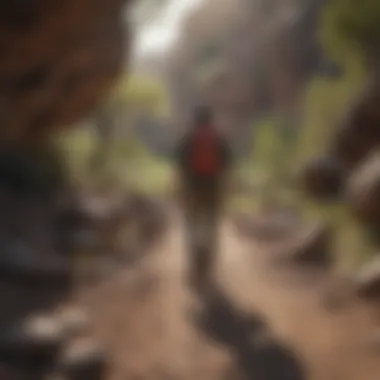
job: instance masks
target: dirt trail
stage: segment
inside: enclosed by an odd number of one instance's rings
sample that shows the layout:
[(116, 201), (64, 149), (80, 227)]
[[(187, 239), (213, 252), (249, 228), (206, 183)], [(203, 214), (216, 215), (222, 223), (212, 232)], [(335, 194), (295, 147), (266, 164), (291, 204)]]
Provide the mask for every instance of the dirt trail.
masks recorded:
[(238, 236), (232, 227), (226, 223), (223, 227), (221, 256), (216, 275), (219, 291), (203, 306), (191, 294), (184, 284), (186, 261), (183, 251), (180, 219), (176, 219), (171, 230), (163, 241), (140, 267), (129, 272), (124, 272), (82, 297), (95, 318), (96, 330), (98, 335), (112, 351), (113, 366), (108, 380), (141, 379), (191, 379), (226, 380), (243, 379), (266, 380), (378, 380), (380, 376), (380, 356), (370, 349), (366, 341), (370, 336), (373, 326), (367, 309), (353, 301), (347, 307), (335, 313), (328, 312), (321, 302), (321, 289), (330, 280), (322, 275), (304, 274), (300, 272), (274, 268), (266, 250), (258, 247)]

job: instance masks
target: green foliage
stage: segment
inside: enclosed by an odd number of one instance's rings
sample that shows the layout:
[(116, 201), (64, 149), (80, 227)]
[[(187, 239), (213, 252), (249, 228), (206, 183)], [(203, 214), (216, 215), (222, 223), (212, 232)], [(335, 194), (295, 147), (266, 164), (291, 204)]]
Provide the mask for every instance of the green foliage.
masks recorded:
[(121, 79), (114, 89), (107, 103), (107, 107), (123, 109), (126, 112), (131, 112), (131, 110), (162, 116), (168, 115), (170, 111), (168, 95), (162, 82), (154, 78), (135, 75), (130, 75)]
[(289, 176), (294, 152), (294, 140), (292, 134), (289, 134), (289, 127), (284, 120), (271, 118), (261, 121), (253, 125), (253, 138), (254, 142), (252, 152), (250, 156), (243, 159), (243, 162), (238, 162), (233, 174), (234, 181), (238, 184), (242, 184), (244, 188), (249, 189), (248, 194), (244, 191), (234, 196), (230, 203), (230, 207), (235, 211), (241, 209), (257, 211), (260, 207), (280, 202), (293, 203), (293, 195), (289, 190), (286, 182)]
[(292, 130), (293, 125), (288, 125), (285, 119), (273, 119), (271, 120), (267, 120), (254, 126), (254, 144), (252, 161), (259, 166), (260, 170), (266, 178), (267, 181), (272, 182), (277, 185), (282, 182), (287, 175), (290, 174), (289, 167), (293, 161), (294, 151), (294, 146), (295, 142)]
[(173, 168), (170, 163), (161, 158), (150, 155), (133, 158), (133, 160), (128, 160), (127, 164), (122, 167), (115, 168), (126, 187), (145, 194), (157, 196), (168, 196), (171, 190), (171, 186), (173, 182)]
[[(150, 154), (137, 140), (135, 128), (141, 117), (147, 116), (153, 120), (167, 116), (170, 112), (169, 101), (164, 85), (160, 80), (151, 77), (136, 75), (130, 75), (121, 79), (99, 111), (91, 125), (88, 129), (77, 135), (72, 134), (67, 138), (72, 140), (70, 144), (79, 150), (71, 155), (76, 159), (75, 165), (71, 165), (76, 176), (98, 181), (100, 177), (118, 179), (125, 177), (121, 169), (137, 158), (144, 157)], [(81, 175), (77, 173), (86, 173)]]
[(58, 147), (62, 153), (63, 158), (66, 163), (70, 177), (74, 182), (83, 184), (88, 178), (87, 174), (89, 161), (93, 151), (96, 147), (97, 142), (95, 133), (92, 129), (86, 128), (83, 126), (79, 126), (67, 132), (63, 133), (57, 138)]
[(261, 188), (270, 180), (274, 174), (274, 169), (276, 158), (279, 152), (281, 143), (274, 121), (267, 120), (256, 123), (253, 127), (253, 134), (254, 146), (251, 155), (244, 158), (243, 162), (239, 162), (235, 170), (236, 181), (251, 187)]
[(361, 53), (367, 55), (375, 52), (378, 53), (380, 46), (380, 2), (373, 0), (330, 0), (325, 7), (322, 20), (322, 39), (325, 46), (334, 58), (344, 59), (353, 54)]
[(232, 214), (241, 214), (254, 213), (259, 211), (260, 206), (258, 197), (252, 196), (252, 194), (240, 194), (237, 196), (230, 198), (226, 208), (228, 213)]
[(281, 145), (281, 140), (278, 128), (278, 126), (274, 120), (265, 120), (254, 125), (253, 131), (254, 135), (254, 139), (253, 160), (259, 165), (263, 165), (266, 171), (269, 167), (268, 166), (272, 166), (276, 160), (276, 157), (279, 153)]
[(315, 78), (309, 83), (305, 97), (305, 102), (303, 126), (300, 133), (297, 156), (298, 157), (297, 164), (317, 154), (323, 153), (335, 129), (336, 124), (345, 112), (350, 100), (361, 86), (365, 77), (362, 70), (356, 70), (346, 70), (346, 74), (340, 80), (335, 80), (320, 78)]
[[(111, 178), (124, 187), (153, 195), (165, 195), (170, 187), (172, 175), (172, 169), (169, 163), (163, 159), (152, 155), (144, 145), (135, 139), (119, 139), (114, 142), (110, 155), (107, 159), (105, 178)], [(92, 178), (89, 170), (89, 166), (95, 150), (97, 149), (97, 137), (93, 130), (89, 128), (82, 128), (69, 133), (59, 139), (60, 146), (63, 153), (72, 178), (75, 182), (83, 185), (94, 182), (101, 181), (101, 178)]]

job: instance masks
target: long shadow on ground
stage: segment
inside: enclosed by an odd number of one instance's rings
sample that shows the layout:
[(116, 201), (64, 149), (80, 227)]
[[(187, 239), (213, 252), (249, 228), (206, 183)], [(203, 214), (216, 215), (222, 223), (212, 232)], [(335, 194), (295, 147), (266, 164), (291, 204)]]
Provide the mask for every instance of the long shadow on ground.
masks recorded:
[(245, 379), (260, 380), (305, 380), (306, 376), (302, 368), (297, 360), (287, 348), (271, 340), (263, 343), (257, 339), (262, 333), (265, 328), (264, 322), (255, 316), (248, 316), (243, 314), (236, 308), (231, 300), (219, 289), (215, 288), (211, 294), (203, 299), (204, 303), (203, 312), (199, 314), (196, 322), (198, 327), (209, 337), (228, 347), (235, 358), (237, 366)]

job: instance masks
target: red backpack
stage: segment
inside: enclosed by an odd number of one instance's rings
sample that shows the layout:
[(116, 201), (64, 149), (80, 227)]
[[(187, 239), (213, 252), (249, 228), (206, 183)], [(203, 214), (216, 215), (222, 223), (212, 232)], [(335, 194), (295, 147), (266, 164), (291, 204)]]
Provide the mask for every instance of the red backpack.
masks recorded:
[(194, 136), (190, 159), (191, 159), (191, 163), (190, 163), (192, 171), (196, 174), (203, 175), (212, 175), (218, 172), (220, 167), (220, 159), (219, 142), (217, 134), (212, 130), (206, 129), (204, 130), (199, 130)]

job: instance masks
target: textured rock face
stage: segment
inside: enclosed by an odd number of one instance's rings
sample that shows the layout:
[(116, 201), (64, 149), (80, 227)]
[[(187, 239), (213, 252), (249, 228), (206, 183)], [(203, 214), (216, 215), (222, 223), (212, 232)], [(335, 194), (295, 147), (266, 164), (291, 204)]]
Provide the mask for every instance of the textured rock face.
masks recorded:
[(326, 198), (326, 194), (335, 200), (345, 202), (359, 223), (373, 231), (378, 231), (380, 224), (380, 203), (379, 199), (380, 185), (379, 155), (380, 133), (380, 113), (379, 109), (380, 93), (380, 83), (377, 72), (370, 77), (368, 82), (363, 89), (347, 108), (346, 112), (338, 124), (332, 140), (328, 147), (329, 156), (323, 160), (317, 159), (311, 162), (306, 166), (301, 174), (301, 184), (306, 193), (314, 198)]
[[(105, 97), (122, 68), (124, 51), (128, 49), (128, 30), (124, 30), (123, 19), (123, 8), (130, 0), (16, 0), (0, 2), (0, 199), (2, 211), (0, 226), (0, 238), (2, 249), (0, 260), (0, 273), (1, 279), (0, 296), (3, 307), (0, 316), (0, 379), (19, 380), (41, 379), (52, 370), (64, 345), (65, 336), (78, 335), (81, 315), (34, 317), (34, 312), (51, 309), (68, 297), (72, 289), (72, 268), (67, 257), (62, 256), (62, 249), (54, 248), (58, 228), (54, 224), (61, 196), (66, 197), (69, 192), (66, 188), (66, 175), (60, 172), (60, 158), (54, 159), (45, 149), (55, 148), (43, 140), (60, 129), (67, 128), (92, 112)], [(99, 377), (103, 367), (100, 355), (93, 354), (90, 346), (77, 358), (72, 354), (63, 368), (69, 376), (96, 373)]]
[(0, 110), (1, 120), (0, 141), (10, 141), (30, 140), (48, 135), (51, 131), (67, 126), (90, 113), (106, 94), (121, 68), (123, 51), (127, 44), (121, 16), (123, 7), (128, 0), (66, 0), (57, 2), (46, 0), (17, 0), (10, 2), (0, 2), (0, 26), (2, 31), (0, 39)]

